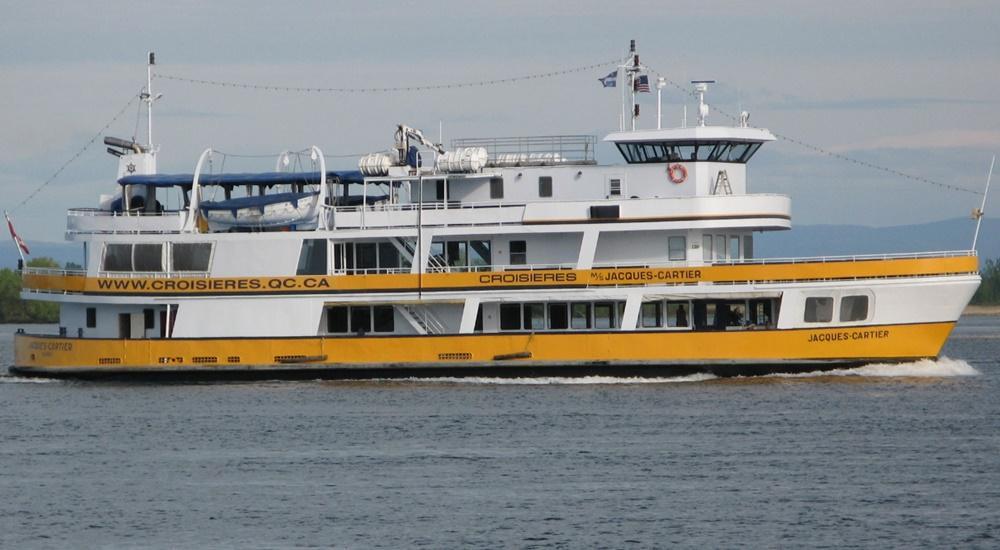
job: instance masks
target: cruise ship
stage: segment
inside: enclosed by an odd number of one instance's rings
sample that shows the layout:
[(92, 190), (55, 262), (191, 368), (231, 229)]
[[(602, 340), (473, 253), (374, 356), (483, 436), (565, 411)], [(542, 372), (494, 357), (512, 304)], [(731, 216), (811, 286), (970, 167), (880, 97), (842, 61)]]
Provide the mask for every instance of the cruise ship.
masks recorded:
[(335, 378), (460, 375), (537, 376), (559, 373), (620, 375), (710, 373), (723, 376), (824, 369), (936, 357), (980, 282), (975, 251), (772, 259), (756, 257), (754, 242), (764, 232), (791, 229), (789, 196), (751, 192), (748, 165), (775, 136), (770, 131), (749, 125), (745, 112), (733, 126), (709, 124), (708, 81), (693, 82), (698, 115), (678, 128), (641, 129), (635, 96), (644, 68), (632, 51), (614, 74), (623, 93), (619, 129), (601, 138), (620, 158), (610, 166), (596, 163), (597, 137), (585, 135), (453, 139), (446, 147), (405, 124), (397, 124), (385, 151), (365, 155), (349, 170), (330, 170), (319, 146), (276, 156), (273, 173), (233, 173), (215, 170), (217, 151), (204, 150), (190, 174), (159, 174), (152, 136), (152, 82), (142, 95), (150, 117), (148, 143), (107, 137), (108, 151), (118, 159), (118, 176), (94, 207), (68, 210), (66, 238), (81, 245), (86, 265), (79, 271), (22, 268), (23, 298), (60, 304), (59, 335), (17, 333), (13, 374), (50, 377)]

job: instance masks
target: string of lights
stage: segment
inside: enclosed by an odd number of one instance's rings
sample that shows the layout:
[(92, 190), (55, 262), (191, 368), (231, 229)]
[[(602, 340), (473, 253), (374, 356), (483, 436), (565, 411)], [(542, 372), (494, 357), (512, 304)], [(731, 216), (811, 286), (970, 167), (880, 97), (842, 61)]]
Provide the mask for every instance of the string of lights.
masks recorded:
[(65, 169), (85, 152), (103, 135), (105, 131), (121, 117), (132, 105), (138, 99), (138, 95), (133, 95), (129, 101), (99, 130), (87, 141), (85, 145), (66, 161), (47, 179), (40, 185), (33, 190), (28, 196), (11, 210), (15, 212), (36, 196), (40, 192), (60, 175)]
[[(927, 178), (906, 173), (898, 170), (855, 158), (825, 149), (798, 139), (772, 131), (775, 136), (780, 139), (821, 154), (860, 166), (890, 174), (902, 178), (955, 191), (977, 195), (982, 195), (982, 192), (955, 185), (944, 183)], [(650, 68), (650, 71), (681, 92), (686, 95), (693, 95), (693, 92), (667, 77), (658, 71)], [(713, 109), (734, 122), (738, 122), (739, 118), (713, 104)]]
[(177, 81), (192, 84), (275, 92), (310, 93), (339, 93), (343, 94), (360, 93), (382, 93), (415, 92), (449, 89), (482, 87), (549, 78), (592, 70), (617, 64), (619, 60), (613, 60), (592, 64), (554, 71), (504, 78), (475, 81), (423, 85), (401, 86), (367, 87), (307, 87), (272, 85), (190, 78), (160, 73), (152, 73), (155, 78)]

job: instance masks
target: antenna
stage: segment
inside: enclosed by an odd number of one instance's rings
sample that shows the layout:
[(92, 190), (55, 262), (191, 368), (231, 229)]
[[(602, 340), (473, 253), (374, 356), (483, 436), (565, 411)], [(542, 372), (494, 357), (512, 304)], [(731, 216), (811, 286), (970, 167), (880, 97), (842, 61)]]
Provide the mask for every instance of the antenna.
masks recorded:
[(996, 156), (993, 155), (988, 173), (986, 185), (983, 196), (982, 202), (980, 208), (973, 210), (973, 216), (976, 220), (976, 227), (972, 246), (972, 250), (976, 250), (976, 247), (986, 203), (989, 190), (992, 173), (994, 167)]
[(706, 123), (706, 120), (709, 113), (709, 108), (703, 99), (708, 88), (708, 84), (714, 84), (715, 80), (692, 80), (691, 83), (695, 85), (695, 90), (699, 96), (699, 126), (705, 127)]
[(661, 76), (662, 77), (658, 77), (656, 85), (657, 91), (657, 129), (661, 129), (661, 106), (662, 90), (666, 84), (665, 78)]
[(152, 106), (154, 102), (162, 98), (163, 94), (161, 93), (154, 95), (152, 89), (152, 68), (155, 64), (155, 52), (148, 52), (147, 71), (147, 85), (144, 91), (140, 93), (140, 99), (147, 104), (147, 144), (150, 151), (155, 153), (155, 149), (153, 145), (152, 120)]

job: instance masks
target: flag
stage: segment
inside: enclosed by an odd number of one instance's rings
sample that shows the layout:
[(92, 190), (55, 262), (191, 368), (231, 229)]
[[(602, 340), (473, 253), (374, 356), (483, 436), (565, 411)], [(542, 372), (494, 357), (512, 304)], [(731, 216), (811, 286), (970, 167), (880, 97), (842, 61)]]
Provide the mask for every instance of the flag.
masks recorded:
[(635, 81), (635, 92), (641, 92), (650, 93), (650, 88), (648, 79), (648, 75), (640, 75)]
[(606, 76), (598, 79), (602, 83), (603, 87), (616, 87), (617, 71), (613, 71)]
[(15, 243), (20, 250), (25, 254), (30, 254), (29, 249), (23, 240), (16, 232), (13, 225), (11, 220), (7, 212), (4, 212), (10, 234)]

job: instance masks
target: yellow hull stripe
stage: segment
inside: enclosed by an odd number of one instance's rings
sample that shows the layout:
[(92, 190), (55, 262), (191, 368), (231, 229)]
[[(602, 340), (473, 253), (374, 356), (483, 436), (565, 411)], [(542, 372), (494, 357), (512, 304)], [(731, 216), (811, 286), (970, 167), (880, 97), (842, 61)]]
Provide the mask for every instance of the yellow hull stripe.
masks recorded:
[[(750, 330), (715, 332), (642, 332), (477, 334), (473, 335), (306, 338), (171, 339), (126, 340), (61, 338), (19, 334), (15, 336), (15, 367), (73, 368), (89, 367), (125, 370), (132, 368), (210, 369), (219, 367), (272, 365), (300, 361), (303, 366), (388, 366), (425, 365), (456, 366), (462, 363), (518, 364), (518, 358), (532, 362), (565, 363), (608, 361), (614, 363), (663, 363), (751, 361), (772, 362), (807, 360), (896, 359), (937, 356), (955, 323), (953, 322), (799, 330)], [(495, 360), (497, 356), (515, 357), (509, 360)]]
[(391, 291), (439, 290), (550, 287), (566, 288), (596, 286), (667, 284), (692, 284), (700, 282), (750, 282), (793, 281), (926, 276), (977, 273), (979, 260), (974, 256), (770, 264), (745, 264), (674, 268), (642, 268), (445, 273), (357, 275), (323, 276), (207, 278), (144, 278), (90, 277), (75, 275), (24, 273), (23, 288), (44, 291), (95, 294), (155, 295), (270, 294), (314, 292), (319, 293)]

